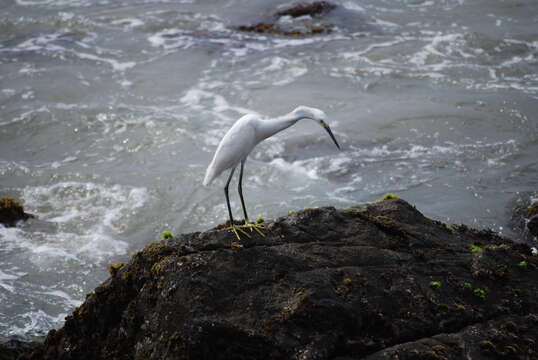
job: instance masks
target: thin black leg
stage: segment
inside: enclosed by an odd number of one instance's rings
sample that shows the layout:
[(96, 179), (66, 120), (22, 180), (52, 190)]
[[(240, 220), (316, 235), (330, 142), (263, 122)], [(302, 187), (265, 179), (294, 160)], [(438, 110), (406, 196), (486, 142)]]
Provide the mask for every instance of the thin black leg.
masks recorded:
[(231, 208), (229, 200), (229, 196), (228, 191), (229, 185), (235, 170), (235, 166), (231, 171), (228, 179), (224, 189), (227, 205), (228, 210), (229, 214), (230, 222), (230, 226), (233, 226), (234, 224)]
[(242, 182), (243, 172), (245, 161), (246, 160), (242, 160), (241, 162), (239, 179), (238, 186), (238, 190), (240, 197), (241, 202), (244, 215), (245, 223), (249, 223), (249, 221), (243, 196), (242, 191)]

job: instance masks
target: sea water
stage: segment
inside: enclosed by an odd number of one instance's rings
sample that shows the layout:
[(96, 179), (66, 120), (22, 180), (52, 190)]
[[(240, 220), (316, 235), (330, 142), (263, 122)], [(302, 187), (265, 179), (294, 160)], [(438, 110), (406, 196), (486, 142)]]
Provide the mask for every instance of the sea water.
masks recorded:
[[(11, 196), (21, 201), (36, 218), (15, 228), (0, 228), (0, 340), (15, 337), (33, 340), (62, 325), (65, 317), (84, 300), (84, 296), (107, 277), (106, 264), (129, 261), (131, 253), (158, 239), (162, 230), (177, 233), (206, 230), (228, 219), (223, 195), (224, 175), (208, 188), (201, 187), (204, 172), (221, 137), (237, 118), (251, 111), (267, 117), (282, 115), (300, 104), (323, 108), (343, 151), (338, 151), (322, 128), (306, 120), (258, 145), (245, 166), (244, 191), (250, 216), (272, 219), (309, 205), (345, 207), (379, 198), (386, 192), (397, 193), (431, 218), (512, 234), (506, 227), (508, 216), (507, 204), (520, 192), (537, 189), (538, 118), (538, 3), (534, 0), (509, 1), (493, 0), (398, 0), (332, 0), (338, 7), (325, 19), (335, 25), (331, 33), (299, 38), (236, 31), (235, 27), (269, 19), (286, 2), (257, 0), (1, 0), (0, 5), (0, 197)], [(240, 217), (240, 203), (232, 185), (232, 209)], [(286, 18), (278, 20), (289, 23), (306, 20)]]

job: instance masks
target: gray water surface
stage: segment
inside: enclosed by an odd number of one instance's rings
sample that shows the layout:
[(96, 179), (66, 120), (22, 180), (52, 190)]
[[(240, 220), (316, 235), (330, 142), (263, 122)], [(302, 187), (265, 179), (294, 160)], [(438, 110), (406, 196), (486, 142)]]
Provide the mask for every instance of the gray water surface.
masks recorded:
[[(64, 317), (83, 301), (85, 294), (107, 277), (106, 264), (129, 260), (130, 254), (159, 238), (161, 231), (185, 232), (202, 231), (228, 220), (222, 189), (227, 176), (220, 177), (209, 189), (201, 186), (204, 172), (221, 137), (239, 116), (249, 112), (278, 117), (301, 104), (323, 108), (344, 151), (338, 151), (326, 133), (317, 125), (306, 120), (259, 145), (246, 164), (244, 191), (251, 217), (274, 218), (303, 207), (328, 205), (343, 207), (376, 199), (388, 192), (397, 193), (428, 216), (451, 223), (490, 228), (508, 235), (506, 205), (517, 193), (538, 188), (538, 3), (534, 0), (357, 1), (333, 0), (340, 7), (328, 17), (337, 27), (328, 35), (289, 38), (235, 31), (233, 27), (269, 17), (283, 1), (241, 0), (202, 1), (132, 0), (3, 0), (0, 4), (0, 195), (17, 197), (38, 218), (16, 228), (0, 228), (0, 340), (15, 336), (32, 339), (62, 325)], [(234, 213), (241, 214), (239, 198), (232, 194)]]

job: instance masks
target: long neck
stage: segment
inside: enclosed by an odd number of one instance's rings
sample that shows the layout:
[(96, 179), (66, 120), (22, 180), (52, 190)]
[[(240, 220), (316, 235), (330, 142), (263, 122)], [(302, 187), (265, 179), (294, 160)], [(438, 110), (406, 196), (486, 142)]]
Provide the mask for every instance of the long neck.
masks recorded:
[(258, 125), (257, 137), (258, 143), (265, 139), (295, 124), (300, 119), (305, 117), (297, 115), (292, 112), (282, 116), (266, 120), (260, 121)]

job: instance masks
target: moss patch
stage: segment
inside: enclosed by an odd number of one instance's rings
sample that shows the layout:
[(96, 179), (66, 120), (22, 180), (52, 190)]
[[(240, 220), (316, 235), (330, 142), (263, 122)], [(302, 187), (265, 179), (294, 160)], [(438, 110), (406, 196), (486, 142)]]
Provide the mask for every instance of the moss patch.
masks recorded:
[(107, 269), (111, 276), (113, 277), (117, 274), (118, 270), (122, 268), (124, 265), (125, 264), (121, 262), (119, 263), (113, 264), (109, 264), (107, 267)]
[(377, 200), (378, 201), (383, 201), (391, 199), (399, 199), (399, 196), (395, 194), (391, 193), (387, 193)]
[(162, 239), (165, 240), (169, 239), (174, 238), (174, 234), (171, 232), (163, 232), (162, 235)]

